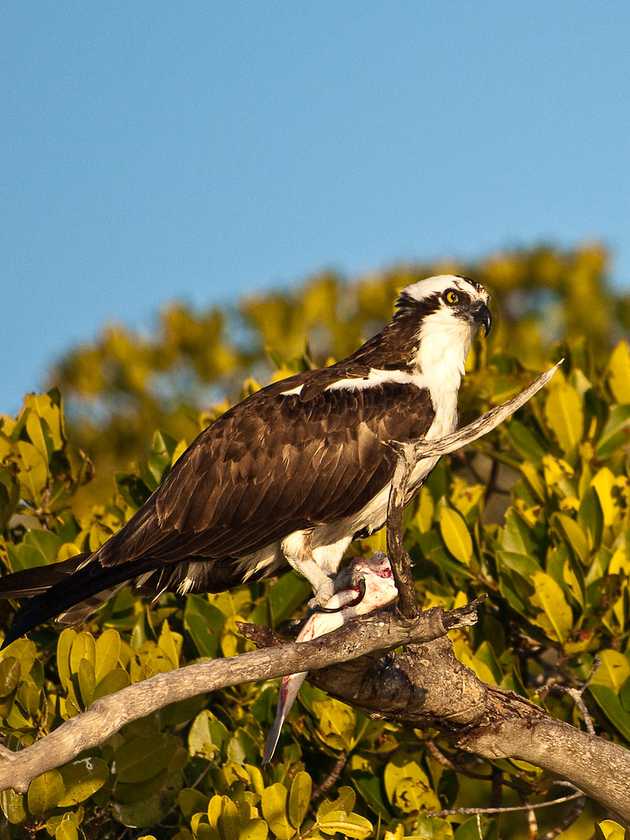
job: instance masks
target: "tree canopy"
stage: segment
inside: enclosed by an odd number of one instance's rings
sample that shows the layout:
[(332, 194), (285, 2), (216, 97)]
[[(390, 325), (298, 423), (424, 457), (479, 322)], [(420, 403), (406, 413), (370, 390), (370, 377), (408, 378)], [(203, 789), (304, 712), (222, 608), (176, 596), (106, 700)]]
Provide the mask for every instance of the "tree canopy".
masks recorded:
[[(508, 423), (458, 456), (441, 461), (406, 516), (406, 546), (412, 557), (419, 605), (458, 607), (485, 592), (489, 597), (476, 628), (452, 631), (456, 656), (485, 682), (508, 688), (578, 727), (593, 721), (596, 731), (630, 748), (630, 449), (630, 296), (613, 289), (607, 278), (607, 256), (600, 246), (563, 252), (547, 247), (492, 256), (473, 265), (412, 265), (349, 281), (329, 272), (309, 279), (301, 286), (248, 299), (231, 309), (196, 312), (182, 303), (164, 308), (153, 333), (143, 336), (121, 326), (108, 326), (93, 344), (73, 349), (53, 367), (49, 392), (26, 397), (19, 416), (0, 418), (0, 515), (2, 564), (11, 571), (54, 562), (97, 547), (121, 526), (156, 487), (197, 431), (236, 399), (265, 381), (347, 354), (388, 318), (397, 289), (427, 275), (453, 270), (471, 275), (491, 290), (498, 329), (472, 349), (460, 401), (463, 421), (508, 397), (562, 355), (568, 360), (547, 389)], [(430, 816), (445, 809), (530, 803), (552, 798), (553, 780), (531, 765), (505, 760), (480, 760), (454, 750), (437, 730), (410, 730), (385, 720), (374, 720), (306, 683), (281, 739), (276, 763), (261, 769), (262, 746), (278, 699), (275, 681), (233, 687), (175, 705), (129, 725), (100, 748), (33, 781), (27, 794), (1, 793), (5, 836), (122, 837), (124, 827), (166, 838), (387, 838), (531, 838), (525, 812), (486, 817)], [(281, 628), (303, 613), (309, 586), (291, 571), (273, 581), (256, 583), (219, 595), (179, 597), (166, 593), (153, 605), (123, 589), (85, 627), (62, 630), (46, 625), (0, 653), (0, 713), (8, 747), (26, 746), (97, 699), (131, 683), (202, 657), (227, 657), (252, 648), (237, 628), (240, 620)], [(559, 827), (575, 840), (590, 838), (603, 815), (595, 804), (571, 801), (537, 812), (541, 833)], [(381, 533), (353, 545), (355, 554), (384, 547)], [(610, 820), (597, 828), (601, 836), (617, 840)], [(1, 606), (4, 626), (11, 621), (12, 607)]]

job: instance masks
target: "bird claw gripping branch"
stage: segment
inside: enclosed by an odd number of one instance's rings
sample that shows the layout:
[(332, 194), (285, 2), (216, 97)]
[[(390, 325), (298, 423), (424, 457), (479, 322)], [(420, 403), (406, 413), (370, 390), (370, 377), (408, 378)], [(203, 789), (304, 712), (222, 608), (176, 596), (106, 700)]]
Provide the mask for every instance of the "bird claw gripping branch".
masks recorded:
[[(326, 606), (313, 612), (306, 622), (295, 641), (308, 641), (331, 632), (340, 627), (350, 619), (372, 612), (395, 601), (398, 594), (389, 560), (385, 554), (378, 553), (367, 559), (359, 558), (354, 561), (351, 566), (338, 576), (338, 582), (343, 586), (343, 581), (348, 579), (347, 588), (339, 589), (328, 602)], [(264, 764), (270, 762), (274, 754), (280, 735), (283, 724), (307, 675), (306, 671), (286, 676), (281, 681), (276, 717), (267, 737), (263, 759)]]

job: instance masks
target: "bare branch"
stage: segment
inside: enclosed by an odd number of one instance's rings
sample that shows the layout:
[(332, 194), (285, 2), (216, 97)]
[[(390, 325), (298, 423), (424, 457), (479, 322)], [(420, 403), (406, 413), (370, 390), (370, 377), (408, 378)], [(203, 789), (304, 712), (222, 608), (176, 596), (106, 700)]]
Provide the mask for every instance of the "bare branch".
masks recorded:
[(580, 689), (563, 685), (559, 683), (552, 683), (544, 687), (540, 694), (542, 698), (548, 693), (552, 693), (565, 694), (571, 698), (581, 713), (588, 733), (592, 735), (596, 734), (592, 718), (583, 698), (584, 688)]
[(480, 728), (458, 740), (458, 746), (489, 758), (516, 758), (527, 761), (569, 781), (585, 794), (614, 812), (623, 820), (630, 824), (630, 800), (627, 781), (630, 770), (630, 752), (619, 745), (543, 715), (515, 720), (506, 715), (505, 719), (491, 729)]
[(576, 791), (575, 793), (552, 800), (540, 803), (526, 804), (515, 806), (483, 807), (466, 807), (429, 812), (425, 813), (427, 817), (444, 817), (456, 815), (498, 815), (507, 813), (522, 812), (529, 812), (554, 806), (575, 800), (579, 798), (583, 798), (584, 794), (580, 791)]
[(408, 485), (414, 466), (420, 459), (439, 456), (453, 452), (487, 434), (522, 406), (543, 387), (556, 372), (561, 360), (554, 367), (542, 374), (515, 397), (492, 409), (468, 425), (440, 439), (428, 441), (424, 439), (413, 443), (397, 443), (392, 444), (398, 455), (389, 495), (387, 525), (387, 549), (399, 595), (398, 606), (402, 616), (412, 619), (418, 615), (418, 608), (415, 596), (411, 560), (403, 545), (403, 513), (406, 501)]
[(244, 654), (236, 657), (199, 663), (158, 675), (98, 700), (85, 712), (65, 722), (51, 733), (29, 747), (14, 753), (5, 749), (0, 752), (0, 790), (11, 788), (25, 793), (31, 780), (42, 773), (66, 763), (85, 750), (102, 744), (123, 726), (170, 704), (194, 696), (241, 683), (286, 675), (304, 670), (311, 671), (405, 644), (430, 640), (444, 635), (448, 628), (471, 622), (468, 608), (452, 611), (445, 626), (445, 613), (438, 608), (422, 612), (415, 621), (401, 621), (391, 612), (385, 610), (358, 620), (331, 633), (308, 642), (293, 642)]
[(399, 454), (392, 480), (388, 503), (387, 528), (387, 550), (395, 581), (398, 592), (398, 607), (402, 615), (406, 618), (412, 619), (418, 615), (418, 607), (415, 593), (411, 560), (403, 545), (403, 514), (406, 500), (408, 484), (410, 479), (414, 463), (410, 446), (397, 447)]
[(339, 779), (349, 759), (349, 753), (344, 751), (340, 753), (332, 768), (319, 785), (313, 789), (312, 796), (312, 801), (315, 805), (323, 798)]
[(415, 459), (441, 456), (451, 453), (477, 440), (493, 430), (527, 402), (532, 397), (551, 379), (564, 360), (562, 359), (558, 363), (535, 379), (530, 385), (513, 398), (490, 410), (474, 421), (450, 434), (435, 441), (422, 440), (409, 445), (413, 450)]

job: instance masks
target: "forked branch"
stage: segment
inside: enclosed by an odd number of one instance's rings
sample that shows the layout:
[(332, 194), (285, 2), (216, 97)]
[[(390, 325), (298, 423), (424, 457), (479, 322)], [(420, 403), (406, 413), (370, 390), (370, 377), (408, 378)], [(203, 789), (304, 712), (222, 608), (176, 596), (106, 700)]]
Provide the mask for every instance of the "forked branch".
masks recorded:
[(564, 360), (563, 359), (538, 377), (519, 394), (487, 412), (469, 424), (442, 438), (435, 440), (422, 440), (412, 443), (396, 443), (392, 444), (398, 456), (389, 496), (388, 509), (387, 549), (399, 595), (398, 602), (399, 610), (405, 618), (417, 617), (418, 609), (414, 589), (411, 561), (403, 546), (403, 514), (408, 492), (408, 488), (414, 466), (421, 459), (440, 456), (451, 453), (477, 440), (493, 430), (527, 402), (551, 379)]
[(148, 715), (175, 702), (230, 686), (282, 676), (305, 670), (313, 671), (410, 643), (426, 642), (444, 635), (449, 629), (470, 624), (474, 619), (474, 604), (447, 613), (438, 608), (423, 612), (414, 622), (402, 621), (392, 612), (385, 611), (356, 621), (332, 633), (308, 642), (289, 642), (233, 657), (197, 663), (151, 677), (98, 700), (86, 711), (66, 721), (54, 731), (23, 750), (11, 752), (5, 748), (0, 754), (0, 791), (11, 788), (25, 793), (32, 779), (44, 772), (67, 763), (83, 751), (97, 747), (128, 723)]

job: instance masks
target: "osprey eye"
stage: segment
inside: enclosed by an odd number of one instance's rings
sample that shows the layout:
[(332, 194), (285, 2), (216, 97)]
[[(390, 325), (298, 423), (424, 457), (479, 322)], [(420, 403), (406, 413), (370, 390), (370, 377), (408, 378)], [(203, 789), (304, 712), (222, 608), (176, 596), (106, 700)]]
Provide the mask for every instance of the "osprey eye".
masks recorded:
[(460, 295), (455, 291), (450, 289), (445, 292), (444, 298), (447, 303), (452, 306), (457, 305), (460, 301)]

